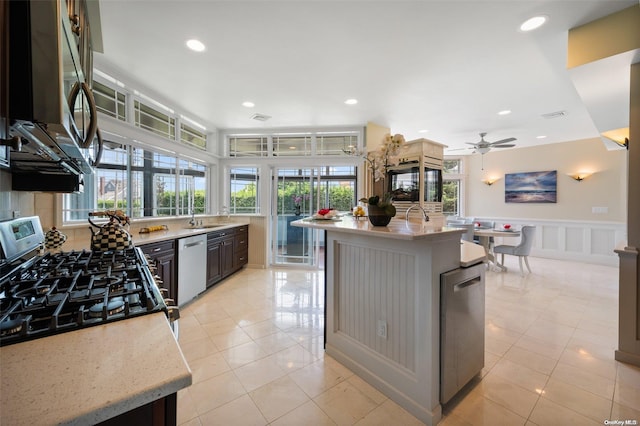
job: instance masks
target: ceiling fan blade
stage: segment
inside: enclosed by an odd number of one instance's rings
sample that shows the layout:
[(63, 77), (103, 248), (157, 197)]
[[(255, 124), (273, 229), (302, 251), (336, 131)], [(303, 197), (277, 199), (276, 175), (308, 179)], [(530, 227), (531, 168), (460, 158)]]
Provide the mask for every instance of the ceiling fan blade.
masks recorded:
[(505, 145), (502, 145), (492, 146), (492, 148), (505, 148), (514, 147), (517, 145), (513, 144), (509, 144)]
[(477, 146), (477, 143), (465, 143), (471, 145), (475, 147)]
[(493, 142), (489, 144), (493, 146), (497, 145), (514, 141), (517, 139), (512, 137), (510, 138), (508, 138), (494, 142)]
[(474, 149), (473, 147), (466, 147), (462, 148), (457, 148), (451, 149), (447, 149), (445, 150), (449, 152), (454, 151), (465, 150)]

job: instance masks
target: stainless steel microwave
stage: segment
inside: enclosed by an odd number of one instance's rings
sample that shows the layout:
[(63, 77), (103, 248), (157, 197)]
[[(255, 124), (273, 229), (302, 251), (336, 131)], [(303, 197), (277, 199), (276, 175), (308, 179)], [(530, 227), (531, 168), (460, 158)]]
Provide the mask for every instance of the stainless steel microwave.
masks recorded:
[(20, 179), (20, 175), (72, 175), (79, 176), (92, 173), (91, 160), (92, 150), (88, 149), (93, 141), (97, 127), (97, 117), (94, 100), (81, 68), (77, 46), (65, 0), (40, 0), (36, 1), (11, 1), (9, 9), (9, 106), (10, 136), (18, 140), (19, 150), (14, 146), (10, 154), (11, 169), (15, 179)]

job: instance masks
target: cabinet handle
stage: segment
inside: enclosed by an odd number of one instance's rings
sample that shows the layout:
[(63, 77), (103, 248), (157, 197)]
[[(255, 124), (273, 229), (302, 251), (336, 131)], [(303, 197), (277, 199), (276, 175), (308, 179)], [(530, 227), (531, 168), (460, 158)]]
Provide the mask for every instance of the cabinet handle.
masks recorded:
[(161, 248), (156, 248), (152, 250), (154, 251), (152, 252), (157, 252), (161, 251)]

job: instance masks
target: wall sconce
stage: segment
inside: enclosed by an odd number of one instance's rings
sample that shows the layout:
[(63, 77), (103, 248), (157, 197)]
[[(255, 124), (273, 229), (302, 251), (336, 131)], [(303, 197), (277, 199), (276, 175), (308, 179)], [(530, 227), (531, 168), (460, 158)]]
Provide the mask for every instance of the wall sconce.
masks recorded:
[(570, 175), (570, 177), (579, 182), (580, 182), (590, 176), (591, 176), (592, 173), (578, 173)]
[(489, 178), (483, 181), (487, 186), (490, 186), (494, 184), (500, 178)]

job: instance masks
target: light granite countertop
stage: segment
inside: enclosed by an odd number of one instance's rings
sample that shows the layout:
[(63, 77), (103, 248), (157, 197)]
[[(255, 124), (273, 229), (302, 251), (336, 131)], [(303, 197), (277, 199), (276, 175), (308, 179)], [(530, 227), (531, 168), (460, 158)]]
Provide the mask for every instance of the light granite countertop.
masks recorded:
[[(296, 226), (338, 232), (366, 235), (375, 237), (407, 240), (438, 239), (444, 236), (449, 238), (453, 235), (462, 235), (467, 230), (460, 228), (443, 226), (438, 222), (408, 221), (394, 217), (387, 226), (373, 226), (366, 217), (357, 219), (349, 215), (330, 220), (315, 220), (311, 218), (300, 219), (290, 224)], [(482, 262), (486, 260), (486, 253), (482, 246), (466, 241), (461, 241), (461, 255), (460, 266), (467, 267)]]
[[(206, 233), (219, 231), (249, 224), (248, 222), (231, 222), (227, 223), (210, 224), (209, 227), (198, 227), (192, 228), (185, 225), (184, 226), (170, 225), (168, 230), (164, 231), (159, 231), (148, 233), (140, 233), (136, 231), (129, 231), (135, 246), (175, 239), (183, 238)], [(61, 250), (65, 251), (89, 249), (90, 245), (89, 237), (87, 240), (79, 240), (69, 241), (62, 246)]]
[(0, 348), (0, 425), (27, 425), (31, 426), (61, 424), (85, 425), (100, 422), (176, 392), (192, 384), (192, 374), (163, 312), (156, 313), (15, 344)]
[(292, 222), (291, 225), (303, 227), (364, 235), (376, 236), (377, 237), (407, 240), (436, 239), (444, 237), (450, 237), (454, 234), (460, 235), (466, 231), (463, 229), (443, 226), (438, 221), (428, 222), (408, 221), (398, 218), (393, 218), (387, 226), (373, 226), (366, 217), (357, 219), (350, 215), (346, 215), (335, 219), (327, 220), (318, 220), (310, 218), (305, 218)]

